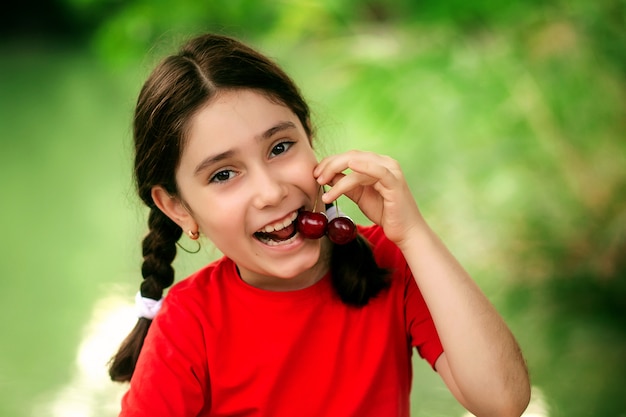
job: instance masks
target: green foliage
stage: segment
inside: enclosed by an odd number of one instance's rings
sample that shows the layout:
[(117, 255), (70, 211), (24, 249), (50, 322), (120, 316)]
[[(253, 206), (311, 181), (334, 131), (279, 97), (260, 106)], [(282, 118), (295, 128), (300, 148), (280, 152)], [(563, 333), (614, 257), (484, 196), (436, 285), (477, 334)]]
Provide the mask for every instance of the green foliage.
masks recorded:
[(98, 49), (110, 59), (126, 62), (151, 47), (165, 34), (169, 37), (201, 31), (225, 31), (230, 34), (251, 38), (274, 36), (291, 43), (300, 39), (342, 35), (365, 23), (383, 23), (397, 25), (432, 23), (472, 31), (495, 26), (502, 27), (519, 26), (531, 21), (557, 17), (572, 20), (587, 36), (591, 46), (604, 60), (615, 64), (620, 71), (626, 72), (626, 33), (623, 29), (626, 25), (626, 2), (622, 0), (601, 0), (592, 2), (584, 0), (542, 2), (535, 0), (515, 0), (497, 3), (492, 0), (465, 1), (461, 0), (438, 1), (434, 0), (417, 1), (405, 0), (382, 1), (378, 0), (320, 0), (316, 1), (302, 0), (208, 0), (160, 0), (156, 1), (144, 0), (63, 0), (77, 17), (91, 23), (95, 28), (95, 43)]
[[(626, 412), (623, 390), (626, 371), (626, 203), (626, 118), (626, 61), (625, 2), (621, 0), (532, 2), (517, 0), (499, 4), (489, 1), (302, 1), (236, 0), (232, 1), (66, 0), (82, 18), (94, 23), (93, 44), (101, 58), (140, 78), (136, 65), (148, 55), (159, 56), (193, 33), (209, 30), (235, 35), (254, 44), (273, 56), (292, 74), (313, 106), (320, 155), (358, 147), (392, 155), (400, 161), (423, 212), (509, 321), (527, 356), (534, 384), (544, 391), (552, 416), (618, 416)], [(38, 189), (42, 176), (72, 192), (90, 197), (72, 218), (77, 230), (99, 230), (104, 247), (89, 255), (74, 247), (66, 249), (88, 257), (72, 268), (96, 264), (101, 251), (118, 252), (119, 234), (110, 236), (92, 218), (106, 219), (102, 202), (90, 190), (94, 182), (109, 192), (120, 184), (104, 185), (109, 170), (97, 164), (73, 165), (57, 146), (65, 136), (46, 134), (46, 128), (66, 132), (66, 126), (54, 124), (81, 109), (79, 120), (101, 134), (98, 114), (108, 114), (112, 98), (80, 95), (100, 83), (89, 83), (93, 68), (68, 61), (67, 68), (34, 63), (35, 73), (13, 69), (3, 87), (4, 97), (17, 97), (29, 87), (42, 92), (42, 101), (54, 111), (38, 125), (30, 123), (32, 111), (18, 98), (0, 101), (11, 120), (0, 158), (8, 169), (19, 173), (4, 188), (17, 196), (22, 189)], [(417, 372), (414, 416), (438, 409), (442, 415), (461, 414), (448, 396), (431, 394), (430, 379)], [(90, 137), (84, 125), (70, 146), (85, 154), (95, 145), (100, 157), (125, 147), (120, 139), (106, 147), (101, 136)], [(41, 193), (21, 195), (13, 207), (27, 206), (28, 219), (39, 219), (38, 198), (54, 202), (53, 188), (42, 188)], [(67, 228), (55, 205), (47, 205), (36, 228), (50, 227), (51, 236), (60, 236)], [(50, 248), (42, 263), (65, 258), (63, 249), (50, 237), (41, 242)], [(86, 292), (76, 272), (66, 282), (58, 270), (54, 276), (70, 291)], [(4, 228), (24, 246), (21, 223), (12, 222)], [(359, 221), (365, 221), (351, 203), (341, 201), (341, 207)], [(37, 74), (46, 72), (52, 80), (48, 85), (33, 84)], [(18, 282), (26, 282), (28, 274), (39, 275), (36, 265), (28, 265)], [(95, 172), (88, 185), (82, 183), (75, 172)], [(66, 165), (74, 170), (59, 178), (50, 175)], [(124, 104), (129, 111), (136, 90), (129, 89)], [(82, 248), (86, 243), (79, 233), (67, 235)], [(24, 268), (8, 265), (3, 272), (6, 277)], [(8, 144), (24, 128), (25, 141)], [(103, 111), (82, 104), (100, 100)], [(12, 256), (20, 265), (28, 263), (29, 256)], [(43, 323), (50, 328), (58, 324), (52, 315)], [(127, 246), (139, 245), (139, 237), (128, 237)], [(18, 328), (8, 328), (8, 333), (17, 339)], [(52, 284), (38, 295), (43, 301)], [(129, 116), (118, 120), (125, 130)], [(13, 306), (7, 294), (2, 305)], [(71, 316), (67, 305), (57, 307)], [(23, 164), (43, 171), (19, 168)], [(16, 207), (7, 217), (18, 216)], [(25, 386), (26, 377), (16, 381)]]
[(130, 171), (126, 153), (132, 100), (127, 98), (129, 82), (113, 78), (96, 65), (93, 58), (70, 49), (48, 45), (36, 47), (31, 46), (15, 48), (2, 47), (0, 89), (0, 131), (0, 186), (3, 192), (0, 226), (6, 238), (0, 242), (0, 274), (3, 278), (3, 289), (0, 293), (0, 333), (0, 415), (15, 417), (41, 415), (32, 409), (49, 392), (71, 378), (82, 330), (96, 301), (111, 290), (111, 283), (133, 270), (139, 250), (135, 242), (137, 219), (129, 208), (127, 194), (130, 189)]
[[(618, 392), (625, 382), (626, 261), (626, 153), (623, 138), (626, 103), (621, 77), (612, 64), (601, 65), (586, 33), (574, 20), (549, 18), (520, 23), (519, 27), (459, 33), (449, 27), (436, 25), (386, 28), (368, 26), (345, 37), (303, 42), (282, 56), (316, 106), (320, 139), (339, 142), (330, 152), (362, 147), (398, 157), (425, 214), (504, 313), (518, 335), (528, 359), (535, 384), (545, 391), (552, 416), (620, 415), (626, 410), (626, 404)], [(356, 211), (350, 215), (363, 221)]]

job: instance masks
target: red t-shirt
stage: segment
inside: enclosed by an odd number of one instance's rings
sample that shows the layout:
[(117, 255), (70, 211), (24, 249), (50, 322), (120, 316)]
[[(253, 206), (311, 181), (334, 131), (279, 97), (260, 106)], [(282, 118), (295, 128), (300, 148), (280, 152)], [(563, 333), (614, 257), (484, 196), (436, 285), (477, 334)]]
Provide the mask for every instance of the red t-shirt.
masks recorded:
[(146, 338), (130, 387), (123, 400), (121, 416), (178, 417), (190, 416), (353, 417), (410, 416), (409, 400), (412, 376), (411, 355), (413, 346), (432, 366), (443, 350), (429, 312), (401, 252), (385, 236), (380, 226), (359, 227), (359, 232), (372, 243), (376, 259), (380, 266), (392, 269), (391, 286), (361, 308), (343, 304), (333, 290), (329, 275), (310, 287), (298, 291), (274, 292), (251, 287), (239, 278), (235, 265), (228, 257), (214, 262), (171, 288)]

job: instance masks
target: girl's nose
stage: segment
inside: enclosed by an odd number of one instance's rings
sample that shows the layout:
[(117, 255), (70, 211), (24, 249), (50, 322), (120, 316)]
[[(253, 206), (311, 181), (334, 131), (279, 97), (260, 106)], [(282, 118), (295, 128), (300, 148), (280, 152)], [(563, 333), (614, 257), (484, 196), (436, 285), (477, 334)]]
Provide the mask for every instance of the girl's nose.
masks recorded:
[(266, 169), (260, 169), (255, 172), (255, 179), (252, 184), (254, 196), (252, 203), (255, 208), (260, 209), (270, 206), (276, 206), (287, 196), (287, 185), (270, 171)]

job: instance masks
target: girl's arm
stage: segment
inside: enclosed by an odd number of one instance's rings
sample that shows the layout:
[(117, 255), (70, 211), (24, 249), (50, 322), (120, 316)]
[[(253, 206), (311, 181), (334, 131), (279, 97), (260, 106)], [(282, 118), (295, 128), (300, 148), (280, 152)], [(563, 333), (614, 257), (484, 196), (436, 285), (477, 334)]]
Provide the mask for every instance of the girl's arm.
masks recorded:
[(423, 228), (402, 244), (402, 250), (432, 315), (444, 348), (444, 353), (437, 361), (435, 366), (444, 381), (461, 404), (477, 416), (520, 416), (528, 404), (530, 392), (527, 370), (518, 345), (502, 318), (478, 287), (430, 228), (424, 223)]
[(405, 257), (431, 313), (445, 351), (434, 365), (450, 390), (460, 403), (476, 416), (520, 416), (528, 404), (530, 393), (528, 373), (517, 342), (501, 317), (480, 289), (424, 220), (410, 191), (398, 163), (389, 157), (365, 152), (352, 151), (323, 159), (313, 173), (320, 184), (329, 184), (333, 187), (323, 196), (325, 204), (344, 194), (352, 199), (369, 219), (383, 227), (387, 237), (399, 246)]

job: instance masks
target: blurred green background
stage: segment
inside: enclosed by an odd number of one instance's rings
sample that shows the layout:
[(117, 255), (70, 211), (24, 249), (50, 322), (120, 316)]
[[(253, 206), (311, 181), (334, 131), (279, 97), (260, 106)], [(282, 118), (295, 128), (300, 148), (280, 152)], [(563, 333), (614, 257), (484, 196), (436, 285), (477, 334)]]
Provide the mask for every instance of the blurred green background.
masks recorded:
[[(358, 148), (392, 155), (400, 161), (424, 214), (508, 321), (526, 354), (535, 393), (529, 416), (626, 416), (626, 4), (624, 0), (519, 1), (299, 0), (163, 1), (139, 0), (32, 0), (4, 5), (0, 21), (0, 226), (5, 236), (0, 242), (0, 416), (100, 417), (116, 415), (123, 387), (107, 381), (106, 362), (135, 320), (130, 303), (140, 281), (140, 241), (145, 231), (145, 213), (135, 196), (131, 180), (131, 122), (133, 105), (142, 81), (157, 60), (191, 35), (211, 30), (240, 37), (275, 58), (296, 79), (313, 108), (320, 155)], [(413, 416), (463, 416), (463, 411), (423, 361), (415, 361)], [(198, 255), (180, 254), (176, 261), (178, 279), (219, 255), (208, 246)], [(349, 202), (341, 202), (342, 209), (361, 221), (365, 221)]]

